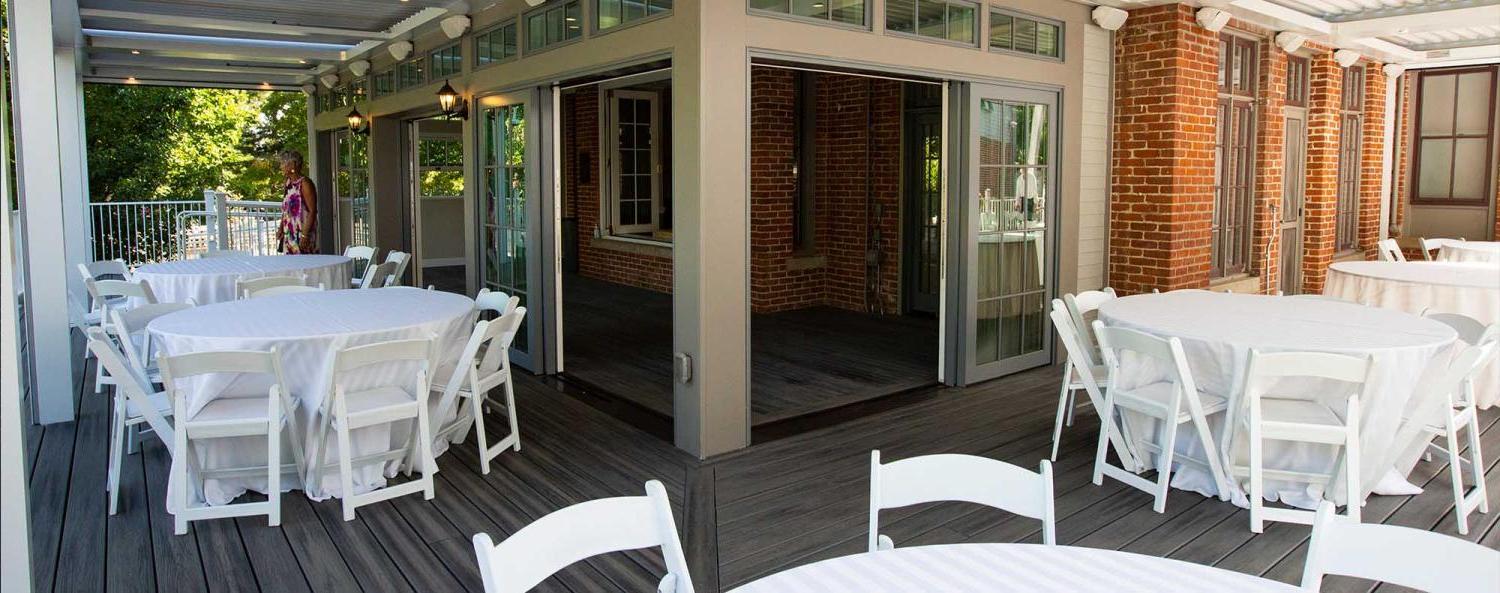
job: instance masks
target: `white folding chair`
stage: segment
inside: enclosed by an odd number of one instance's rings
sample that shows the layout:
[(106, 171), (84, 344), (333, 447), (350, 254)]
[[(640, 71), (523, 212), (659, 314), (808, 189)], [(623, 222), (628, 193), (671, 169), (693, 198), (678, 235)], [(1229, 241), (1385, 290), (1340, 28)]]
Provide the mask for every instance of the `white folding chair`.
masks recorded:
[(1339, 575), (1372, 580), (1434, 593), (1500, 593), (1500, 551), (1439, 533), (1395, 525), (1367, 524), (1336, 514), (1332, 503), (1325, 501), (1320, 504), (1315, 516), (1301, 583), (1303, 591), (1319, 592), (1324, 575)]
[(879, 511), (930, 502), (967, 502), (984, 505), (1042, 521), (1043, 544), (1055, 546), (1055, 524), (1051, 463), (1044, 459), (1037, 473), (1002, 461), (978, 456), (957, 454), (935, 454), (882, 463), (879, 450), (872, 450), (871, 459), (868, 552), (894, 549), (894, 544), (888, 536), (879, 534)]
[(393, 286), (400, 285), (405, 271), (411, 259), (411, 254), (396, 250), (388, 251), (385, 262), (397, 264), (391, 273), (387, 278), (384, 285), (387, 286)]
[[(517, 309), (493, 321), (478, 321), (451, 376), (442, 390), (438, 406), (439, 418), (445, 418), (461, 398), (468, 404), (458, 409), (454, 420), (436, 431), (436, 439), (452, 438), (453, 442), (461, 443), (471, 423), (476, 435), (480, 467), (483, 474), (489, 474), (491, 460), (508, 448), (519, 451), (521, 444), (508, 352), (526, 312), (525, 307)], [(489, 398), (489, 392), (504, 385), (504, 406), (509, 426), (509, 435), (491, 445), (484, 423), (484, 410), (495, 405)]]
[[(1057, 458), (1062, 430), (1066, 421), (1071, 426), (1071, 419), (1075, 405), (1075, 398), (1077, 390), (1085, 390), (1096, 410), (1101, 409), (1104, 400), (1102, 383), (1107, 379), (1107, 369), (1095, 359), (1095, 351), (1083, 344), (1072, 318), (1061, 299), (1053, 299), (1050, 316), (1065, 348), (1064, 370), (1053, 434), (1052, 449), (1049, 459), (1055, 462)], [(1122, 456), (1132, 460), (1125, 466), (1135, 467), (1134, 457), (1127, 447), (1119, 447)]]
[(116, 394), (111, 421), (110, 443), (106, 487), (109, 497), (109, 515), (117, 513), (122, 461), (126, 453), (125, 434), (144, 423), (157, 435), (170, 454), (174, 451), (175, 441), (173, 425), (167, 420), (173, 413), (172, 403), (166, 392), (157, 392), (146, 378), (136, 373), (126, 361), (114, 342), (110, 340), (99, 327), (86, 328), (87, 346), (101, 366), (105, 366), (111, 375), (117, 378)]
[[(310, 455), (307, 484), (322, 487), (322, 471), (330, 464), (325, 461), (328, 432), (334, 431), (337, 441), (337, 465), (340, 478), (343, 514), (345, 521), (353, 521), (357, 507), (421, 491), (428, 501), (434, 497), (434, 474), (437, 468), (431, 449), (432, 442), (428, 413), (429, 369), (433, 340), (403, 340), (384, 342), (344, 349), (336, 352), (318, 416), (319, 425)], [(415, 423), (404, 446), (354, 457), (351, 450), (351, 433), (361, 428), (402, 422)], [(408, 470), (419, 465), (421, 478), (361, 494), (354, 494), (354, 467), (377, 464), (381, 467), (392, 461), (402, 462)], [(377, 365), (417, 364), (416, 375), (398, 375), (380, 384), (353, 391), (346, 389), (345, 375), (357, 372), (375, 375)]]
[[(145, 380), (149, 386), (162, 383), (156, 361), (151, 337), (147, 329), (149, 323), (159, 317), (195, 306), (187, 303), (157, 303), (143, 305), (130, 309), (114, 309), (110, 311), (110, 321), (107, 326), (109, 335), (113, 338), (131, 371)], [(135, 431), (127, 430), (122, 433), (125, 449), (133, 454), (138, 450), (138, 439)], [(121, 395), (117, 389), (115, 395), (117, 409), (120, 404)], [(115, 376), (108, 375), (113, 382)]]
[(250, 252), (244, 250), (226, 249), (214, 249), (205, 252), (200, 255), (200, 259), (224, 257), (248, 257), (252, 255)]
[[(1231, 462), (1232, 476), (1247, 479), (1251, 531), (1262, 534), (1265, 520), (1312, 524), (1312, 511), (1265, 506), (1264, 492), (1266, 479), (1330, 486), (1341, 472), (1345, 479), (1346, 515), (1358, 521), (1362, 503), (1359, 464), (1360, 402), (1365, 400), (1374, 366), (1369, 358), (1322, 352), (1289, 352), (1267, 353), (1252, 349), (1246, 372), (1241, 406), (1225, 425), (1230, 434), (1227, 450), (1234, 451), (1236, 431), (1229, 429), (1235, 421), (1245, 430), (1249, 457), (1247, 466)], [(1341, 448), (1341, 453), (1333, 468), (1324, 473), (1266, 467), (1264, 444), (1267, 440), (1321, 444)], [(1341, 412), (1322, 403), (1272, 391), (1288, 378), (1318, 379), (1349, 384), (1349, 395), (1333, 394), (1346, 404)]]
[[(1108, 373), (1093, 479), (1093, 484), (1102, 485), (1105, 474), (1153, 495), (1155, 512), (1164, 512), (1174, 460), (1192, 463), (1208, 470), (1213, 477), (1221, 499), (1228, 499), (1228, 489), (1206, 416), (1228, 409), (1224, 398), (1198, 391), (1180, 342), (1176, 337), (1164, 339), (1131, 329), (1107, 327), (1096, 319), (1094, 326)], [(1157, 481), (1152, 483), (1131, 470), (1108, 463), (1108, 453), (1111, 442), (1105, 429), (1113, 424), (1117, 407), (1123, 412), (1119, 417), (1123, 433), (1133, 434), (1131, 413), (1154, 419), (1157, 431), (1157, 441), (1132, 438), (1131, 442), (1144, 457), (1153, 452), (1156, 456)], [(1167, 377), (1142, 385), (1123, 386), (1121, 363), (1126, 353), (1132, 353), (1140, 362), (1166, 371)], [(1203, 449), (1204, 460), (1175, 452), (1178, 427), (1190, 423)]]
[(302, 273), (294, 276), (272, 276), (249, 279), (237, 280), (235, 284), (235, 296), (239, 299), (249, 298), (250, 293), (270, 288), (292, 286), (306, 286), (306, 277)]
[[(1433, 368), (1424, 374), (1414, 393), (1423, 401), (1446, 401), (1440, 423), (1426, 423), (1424, 429), (1435, 438), (1444, 438), (1444, 445), (1429, 442), (1429, 448), (1448, 456), (1450, 477), (1454, 498), (1454, 511), (1458, 534), (1468, 535), (1468, 515), (1475, 510), (1485, 514), (1489, 512), (1484, 475), (1485, 467), (1480, 446), (1480, 430), (1477, 411), (1472, 391), (1464, 388), (1472, 385), (1472, 378), (1493, 355), (1498, 344), (1490, 342), (1479, 346), (1468, 346), (1448, 363), (1436, 357), (1432, 362)], [(1458, 434), (1465, 428), (1468, 432), (1468, 459), (1463, 458), (1459, 450)], [(1463, 468), (1468, 465), (1474, 485), (1467, 494), (1463, 479)]]
[(395, 270), (399, 265), (395, 262), (387, 261), (367, 268), (363, 279), (357, 283), (357, 288), (366, 289), (381, 288), (387, 286)]
[(694, 593), (693, 586), (665, 489), (659, 481), (645, 482), (645, 496), (606, 498), (579, 503), (551, 513), (529, 524), (498, 544), (494, 544), (488, 533), (474, 534), (473, 543), (486, 593), (522, 593), (531, 589), (559, 570), (578, 561), (601, 554), (660, 546), (667, 573), (658, 584), (657, 593)]
[(84, 323), (88, 326), (96, 326), (102, 323), (104, 315), (102, 311), (104, 303), (95, 293), (93, 282), (99, 280), (131, 280), (131, 273), (128, 267), (122, 259), (96, 261), (77, 264), (79, 272), (87, 287), (89, 299), (86, 305), (86, 312), (84, 316)]
[[(1480, 346), (1488, 344), (1497, 344), (1495, 348), (1490, 348), (1477, 364), (1477, 369), (1487, 368), (1500, 353), (1500, 324), (1485, 325), (1476, 319), (1461, 314), (1432, 312), (1428, 309), (1423, 309), (1421, 316), (1444, 324), (1455, 330), (1460, 340), (1470, 346)], [(1466, 401), (1473, 402), (1477, 401), (1475, 396), (1472, 375), (1464, 380), (1463, 390)]]
[[(130, 307), (129, 298), (139, 299), (143, 304), (156, 304), (157, 300), (148, 283), (143, 280), (137, 281), (115, 280), (89, 280), (84, 283), (91, 287), (90, 294), (102, 304), (100, 311), (101, 317), (100, 327), (110, 335), (114, 333), (109, 326), (112, 322), (112, 311), (119, 309), (126, 309)], [(96, 365), (95, 386), (95, 393), (101, 393), (104, 386), (115, 384), (104, 368)]]
[(281, 295), (325, 291), (325, 286), (321, 282), (316, 286), (293, 285), (277, 286), (250, 291), (245, 296), (246, 299), (262, 298)]
[(351, 272), (353, 276), (351, 280), (351, 287), (359, 289), (365, 274), (372, 265), (378, 252), (374, 246), (351, 245), (344, 251), (344, 256), (351, 258)]
[[(304, 466), (301, 443), (294, 413), (296, 404), (287, 389), (278, 352), (274, 348), (269, 351), (210, 351), (171, 356), (159, 356), (159, 365), (166, 390), (173, 402), (176, 422), (175, 445), (171, 471), (172, 481), (180, 486), (175, 489), (174, 527), (176, 535), (186, 534), (191, 521), (221, 518), (266, 515), (270, 526), (279, 526), (281, 518), (281, 478), (284, 473), (300, 474)], [(191, 410), (185, 380), (207, 374), (266, 375), (273, 381), (265, 396), (222, 395), (215, 397)], [(267, 480), (267, 501), (196, 507), (191, 495), (201, 480), (250, 476), (265, 475)], [(202, 441), (241, 437), (262, 437), (266, 439), (266, 463), (243, 467), (204, 467), (193, 446)], [(290, 435), (293, 463), (287, 464), (282, 461), (282, 430)]]
[(519, 305), (520, 301), (519, 297), (511, 296), (501, 292), (493, 292), (486, 288), (482, 288), (475, 297), (475, 310), (480, 311), (492, 311), (497, 317), (506, 315), (515, 310)]
[(1378, 250), (1381, 261), (1388, 261), (1403, 262), (1407, 261), (1398, 243), (1395, 239), (1383, 239), (1378, 242)]
[(1448, 239), (1444, 238), (1430, 239), (1423, 237), (1419, 237), (1419, 240), (1424, 260), (1432, 261), (1434, 259), (1433, 254), (1439, 251), (1445, 245), (1462, 243), (1465, 239)]

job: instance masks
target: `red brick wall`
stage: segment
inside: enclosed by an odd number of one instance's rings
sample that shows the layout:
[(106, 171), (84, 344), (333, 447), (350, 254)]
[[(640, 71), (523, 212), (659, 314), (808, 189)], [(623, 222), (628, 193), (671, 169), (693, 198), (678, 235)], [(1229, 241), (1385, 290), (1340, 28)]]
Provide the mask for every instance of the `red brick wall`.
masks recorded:
[(1395, 200), (1392, 217), (1392, 227), (1398, 229), (1403, 225), (1406, 214), (1407, 187), (1410, 155), (1410, 123), (1412, 119), (1412, 86), (1415, 75), (1408, 74), (1402, 76), (1398, 91), (1398, 117), (1396, 126), (1395, 177), (1393, 185), (1393, 193)]
[(1381, 63), (1369, 63), (1362, 66), (1365, 70), (1365, 89), (1363, 111), (1363, 130), (1361, 152), (1361, 167), (1358, 248), (1366, 253), (1368, 259), (1378, 258), (1377, 244), (1380, 238), (1380, 212), (1383, 195), (1384, 134), (1386, 118), (1385, 107), (1387, 79)]
[(1216, 36), (1195, 24), (1192, 7), (1176, 4), (1135, 10), (1115, 38), (1115, 110), (1112, 183), (1111, 187), (1109, 284), (1126, 294), (1206, 285), (1210, 269), (1210, 234), (1213, 198), (1217, 45)]
[(1321, 293), (1328, 265), (1332, 262), (1335, 249), (1336, 235), (1337, 170), (1339, 161), (1340, 109), (1343, 71), (1333, 59), (1331, 51), (1319, 47), (1310, 60), (1310, 73), (1308, 117), (1308, 136), (1303, 237), (1303, 292)]
[[(565, 96), (563, 114), (565, 195), (564, 216), (577, 217), (579, 237), (578, 262), (580, 274), (591, 278), (668, 293), (672, 291), (672, 258), (650, 255), (626, 250), (638, 246), (632, 245), (613, 246), (595, 239), (595, 231), (599, 228), (600, 204), (599, 168), (600, 159), (599, 111), (597, 90), (591, 87)], [(581, 155), (587, 155), (587, 167), (581, 170)]]
[[(816, 78), (814, 177), (814, 223), (811, 251), (793, 253), (794, 199), (798, 187), (790, 169), (794, 164), (795, 72), (769, 68), (753, 68), (752, 72), (751, 123), (751, 259), (752, 311), (769, 312), (821, 305), (881, 313), (898, 313), (900, 292), (900, 206), (901, 86), (898, 82), (822, 74)], [(877, 291), (873, 303), (866, 304), (866, 252), (873, 240), (879, 256)], [(867, 201), (872, 193), (876, 210), (867, 217)]]

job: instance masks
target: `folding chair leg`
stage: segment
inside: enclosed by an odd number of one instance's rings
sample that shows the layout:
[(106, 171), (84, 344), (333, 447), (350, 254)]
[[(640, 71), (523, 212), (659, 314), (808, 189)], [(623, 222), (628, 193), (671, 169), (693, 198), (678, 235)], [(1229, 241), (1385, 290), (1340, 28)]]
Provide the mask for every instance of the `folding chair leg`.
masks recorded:
[(1110, 428), (1114, 423), (1114, 409), (1112, 396), (1106, 395), (1104, 408), (1101, 412), (1101, 424), (1092, 479), (1093, 484), (1102, 486), (1104, 466), (1107, 462)]
[(1347, 410), (1346, 437), (1344, 460), (1345, 464), (1344, 470), (1345, 474), (1347, 506), (1347, 516), (1355, 522), (1361, 521), (1363, 499), (1361, 495), (1362, 489), (1360, 468), (1361, 460), (1359, 439), (1360, 435), (1360, 417), (1361, 409), (1357, 398), (1351, 397)]
[(1051, 453), (1049, 459), (1056, 463), (1062, 429), (1065, 421), (1070, 393), (1068, 381), (1071, 377), (1072, 369), (1071, 362), (1067, 362), (1065, 367), (1064, 380), (1059, 395), (1054, 425)]
[(488, 443), (486, 431), (484, 424), (482, 394), (471, 394), (469, 399), (472, 412), (476, 442), (481, 473), (487, 475), (490, 471), (489, 459), (486, 454), (488, 450)]
[(109, 497), (109, 515), (113, 516), (117, 513), (121, 472), (124, 453), (123, 436), (126, 429), (124, 415), (117, 401), (111, 421), (111, 428), (109, 452), (109, 463), (106, 487)]
[(1457, 428), (1450, 420), (1445, 436), (1449, 453), (1449, 469), (1455, 503), (1454, 514), (1459, 535), (1467, 535), (1469, 531), (1468, 524), (1468, 510), (1465, 503), (1463, 473), (1458, 452), (1458, 439), (1455, 433)]
[(272, 527), (280, 526), (281, 520), (281, 509), (280, 505), (282, 464), (281, 457), (281, 436), (280, 429), (282, 422), (279, 414), (268, 421), (267, 432), (267, 459), (268, 481), (267, 495), (269, 504), (268, 517), (268, 525)]
[(419, 401), (417, 422), (418, 426), (417, 434), (418, 441), (416, 449), (420, 457), (423, 487), (424, 499), (431, 500), (436, 496), (434, 488), (436, 465), (432, 452), (432, 442), (427, 407), (424, 399)]
[(355, 507), (355, 497), (353, 485), (353, 479), (352, 460), (350, 451), (351, 443), (347, 422), (340, 422), (340, 426), (336, 427), (339, 448), (338, 457), (340, 472), (343, 517), (345, 521), (351, 521), (356, 518)]
[(1264, 533), (1264, 526), (1263, 509), (1264, 505), (1263, 492), (1262, 442), (1258, 432), (1252, 434), (1249, 440), (1249, 491), (1248, 495), (1250, 508), (1250, 525), (1252, 533)]
[(1481, 513), (1488, 513), (1489, 509), (1484, 471), (1485, 466), (1480, 445), (1480, 433), (1478, 425), (1477, 414), (1470, 413), (1468, 427), (1468, 440), (1469, 444), (1470, 466), (1475, 484), (1475, 495), (1479, 501), (1477, 509)]
[[(1172, 465), (1175, 455), (1175, 443), (1179, 425), (1172, 422), (1163, 420), (1161, 424), (1163, 434), (1159, 442), (1163, 442), (1162, 449), (1158, 454), (1158, 481), (1153, 508), (1157, 513), (1164, 513), (1169, 489), (1172, 470)], [(1178, 415), (1174, 409), (1170, 416), (1175, 419)]]
[(512, 382), (507, 371), (507, 375), (504, 383), (506, 402), (506, 409), (508, 417), (510, 431), (514, 441), (512, 451), (519, 452), (521, 448), (521, 443), (517, 412)]

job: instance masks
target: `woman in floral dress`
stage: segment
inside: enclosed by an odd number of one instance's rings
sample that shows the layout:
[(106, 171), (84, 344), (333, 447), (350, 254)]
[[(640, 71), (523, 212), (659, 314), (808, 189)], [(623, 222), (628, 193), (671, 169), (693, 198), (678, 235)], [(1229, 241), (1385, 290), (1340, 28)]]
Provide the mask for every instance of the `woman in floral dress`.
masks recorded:
[(308, 254), (317, 252), (316, 230), (317, 224), (317, 199), (314, 183), (303, 174), (303, 156), (295, 151), (284, 151), (279, 156), (281, 170), (286, 179), (281, 219), (277, 231), (278, 241), (284, 254)]

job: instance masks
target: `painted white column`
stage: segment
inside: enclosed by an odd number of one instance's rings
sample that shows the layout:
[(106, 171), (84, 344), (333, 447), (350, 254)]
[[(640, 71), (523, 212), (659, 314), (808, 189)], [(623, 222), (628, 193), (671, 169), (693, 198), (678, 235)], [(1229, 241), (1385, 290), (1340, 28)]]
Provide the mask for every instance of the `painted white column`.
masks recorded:
[(1386, 76), (1387, 86), (1385, 96), (1385, 116), (1383, 135), (1384, 139), (1382, 161), (1381, 193), (1382, 197), (1380, 211), (1379, 237), (1382, 241), (1390, 237), (1390, 225), (1398, 197), (1392, 183), (1392, 175), (1395, 159), (1395, 152), (1402, 139), (1397, 137), (1398, 117), (1405, 118), (1408, 114), (1398, 111), (1399, 101), (1399, 89), (1402, 76), (1406, 67), (1396, 64), (1386, 64), (1383, 69)]
[[(31, 574), (28, 487), (26, 456), (23, 436), (25, 415), (23, 411), (17, 311), (15, 297), (17, 290), (15, 256), (12, 248), (16, 230), (11, 227), (11, 211), (8, 198), (0, 201), (0, 567), (0, 591), (31, 591)], [(4, 103), (0, 101), (0, 163), (8, 162), (10, 151), (8, 143), (9, 114)], [(8, 167), (0, 167), (0, 196), (8, 196), (11, 182)], [(4, 84), (4, 74), (8, 65), (0, 59), (0, 94), (8, 92)]]
[[(17, 171), (25, 250), (26, 334), (29, 338), (36, 419), (44, 423), (64, 422), (74, 419), (74, 361), (71, 348), (68, 278), (77, 274), (69, 270), (67, 213), (70, 206), (64, 192), (64, 142), (77, 143), (82, 135), (61, 136), (57, 68), (54, 58), (53, 17), (49, 2), (15, 2), (8, 4), (11, 12), (12, 72)], [(68, 146), (69, 153), (77, 152), (78, 146)], [(71, 106), (66, 112), (77, 116)]]
[[(65, 230), (65, 254), (68, 270), (76, 270), (77, 264), (91, 261), (93, 252), (89, 200), (86, 130), (82, 81), (83, 51), (74, 47), (54, 47), (53, 54), (57, 100), (57, 133), (59, 140), (59, 160)], [(86, 302), (86, 288), (80, 276), (73, 273), (66, 274), (69, 293), (76, 302)], [(82, 319), (73, 319), (74, 323), (81, 323)], [(81, 313), (82, 309), (75, 309), (73, 313)]]

